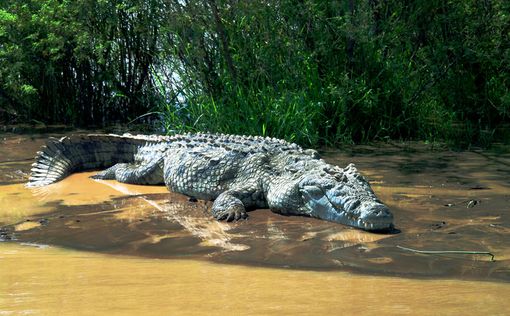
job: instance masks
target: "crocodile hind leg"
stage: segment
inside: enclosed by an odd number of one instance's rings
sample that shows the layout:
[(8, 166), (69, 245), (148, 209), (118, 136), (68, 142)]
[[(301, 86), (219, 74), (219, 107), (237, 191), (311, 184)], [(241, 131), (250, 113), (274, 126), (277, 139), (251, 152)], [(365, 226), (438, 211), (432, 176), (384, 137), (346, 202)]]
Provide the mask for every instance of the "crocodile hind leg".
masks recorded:
[(134, 184), (140, 184), (155, 185), (164, 183), (163, 179), (162, 158), (148, 162), (138, 163), (119, 163), (105, 170), (100, 172), (90, 178), (105, 180), (116, 180), (123, 183)]
[(126, 169), (129, 165), (126, 163), (119, 163), (102, 171), (101, 171), (96, 174), (92, 176), (89, 177), (93, 179), (104, 180), (115, 180), (116, 178), (116, 170)]

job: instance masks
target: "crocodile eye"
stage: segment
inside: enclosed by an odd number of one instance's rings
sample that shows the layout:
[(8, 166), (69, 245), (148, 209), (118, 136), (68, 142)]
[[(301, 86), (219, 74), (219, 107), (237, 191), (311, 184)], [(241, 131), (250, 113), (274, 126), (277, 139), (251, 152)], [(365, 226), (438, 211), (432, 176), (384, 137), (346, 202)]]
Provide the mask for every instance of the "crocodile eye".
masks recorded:
[(220, 161), (220, 159), (216, 157), (214, 157), (209, 160), (209, 164), (210, 166), (214, 166), (218, 164)]

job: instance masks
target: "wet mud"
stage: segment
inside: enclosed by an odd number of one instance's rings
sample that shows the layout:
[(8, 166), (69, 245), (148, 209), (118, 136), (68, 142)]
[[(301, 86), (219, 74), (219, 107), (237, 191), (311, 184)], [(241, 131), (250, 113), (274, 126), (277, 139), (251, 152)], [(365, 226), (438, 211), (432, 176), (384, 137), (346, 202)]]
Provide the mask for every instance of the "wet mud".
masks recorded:
[[(323, 271), (349, 271), (363, 274), (423, 278), (441, 278), (510, 282), (510, 153), (475, 150), (456, 152), (417, 143), (399, 144), (381, 144), (323, 151), (322, 155), (328, 162), (344, 166), (351, 162), (369, 179), (375, 192), (393, 210), (397, 232), (376, 234), (311, 218), (279, 215), (266, 210), (250, 211), (248, 220), (235, 223), (216, 222), (209, 214), (211, 202), (193, 201), (182, 195), (170, 193), (163, 187), (126, 185), (113, 181), (96, 181), (88, 178), (92, 173), (75, 174), (56, 184), (43, 188), (30, 190), (23, 187), (32, 156), (45, 138), (28, 139), (20, 136), (5, 136), (0, 147), (0, 202), (2, 206), (0, 217), (0, 241), (58, 246), (70, 249), (139, 257), (192, 259), (250, 266)], [(489, 252), (495, 256), (493, 261), (488, 254), (425, 254), (406, 250), (399, 247), (436, 251), (470, 251)]]

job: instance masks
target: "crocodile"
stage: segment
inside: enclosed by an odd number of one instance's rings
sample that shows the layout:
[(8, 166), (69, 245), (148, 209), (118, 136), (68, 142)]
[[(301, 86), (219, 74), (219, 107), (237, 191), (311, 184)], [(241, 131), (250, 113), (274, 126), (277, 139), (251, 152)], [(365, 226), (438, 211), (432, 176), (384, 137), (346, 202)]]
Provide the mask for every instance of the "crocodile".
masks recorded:
[(247, 209), (268, 208), (279, 214), (308, 216), (339, 223), (370, 231), (393, 230), (393, 216), (388, 207), (377, 198), (366, 179), (358, 172), (353, 163), (344, 168), (326, 163), (315, 150), (303, 148), (296, 144), (275, 138), (202, 133), (171, 136), (95, 134), (66, 136), (59, 139), (51, 137), (36, 156), (27, 187), (45, 186), (63, 179), (72, 172), (88, 170), (103, 170), (91, 177), (95, 179), (112, 180), (132, 184), (166, 185), (169, 190), (197, 199), (213, 201), (211, 212), (213, 217), (218, 220), (235, 221), (248, 218)]

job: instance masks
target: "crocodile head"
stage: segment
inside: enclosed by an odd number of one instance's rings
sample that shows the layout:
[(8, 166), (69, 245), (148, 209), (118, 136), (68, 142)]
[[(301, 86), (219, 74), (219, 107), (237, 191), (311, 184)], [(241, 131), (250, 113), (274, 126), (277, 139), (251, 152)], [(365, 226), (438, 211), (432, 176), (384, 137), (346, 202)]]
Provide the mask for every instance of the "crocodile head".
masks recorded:
[(298, 208), (299, 213), (371, 231), (380, 231), (391, 230), (393, 227), (393, 216), (390, 212), (387, 206), (382, 203), (375, 195), (367, 181), (360, 175), (354, 166), (351, 164), (344, 169), (331, 166), (325, 168), (326, 172), (317, 173), (313, 173), (305, 175), (300, 179), (297, 185), (301, 196), (301, 204)]

